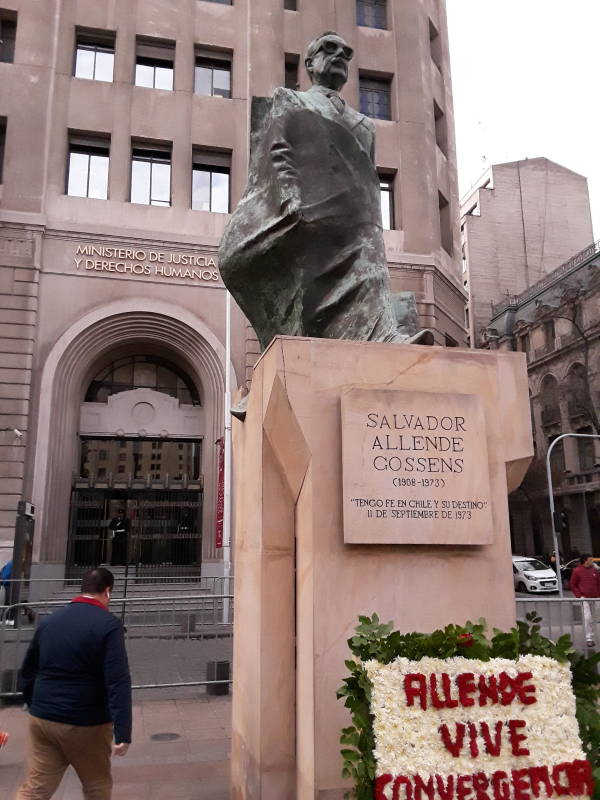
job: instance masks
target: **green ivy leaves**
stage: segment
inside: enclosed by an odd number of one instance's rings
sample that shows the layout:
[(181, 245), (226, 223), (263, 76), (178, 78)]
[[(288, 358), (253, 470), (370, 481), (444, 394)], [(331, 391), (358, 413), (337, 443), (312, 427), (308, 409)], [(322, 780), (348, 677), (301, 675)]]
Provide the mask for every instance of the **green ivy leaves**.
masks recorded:
[(600, 653), (587, 656), (575, 650), (568, 635), (562, 636), (555, 642), (543, 636), (540, 631), (541, 619), (532, 611), (509, 632), (493, 629), (492, 639), (488, 641), (485, 620), (481, 619), (474, 623), (469, 621), (463, 626), (449, 625), (430, 634), (413, 633), (405, 634), (393, 630), (393, 622), (382, 624), (375, 612), (371, 617), (361, 616), (353, 637), (348, 640), (348, 645), (355, 659), (344, 662), (349, 674), (336, 694), (350, 711), (352, 725), (343, 729), (340, 739), (343, 763), (342, 776), (353, 780), (354, 788), (344, 796), (356, 800), (372, 800), (376, 765), (374, 754), (373, 720), (370, 712), (371, 684), (361, 663), (373, 659), (385, 665), (400, 656), (417, 661), (424, 657), (449, 658), (456, 656), (486, 661), (492, 658), (516, 659), (521, 655), (529, 654), (546, 656), (561, 662), (569, 662), (572, 674), (572, 686), (576, 699), (577, 717), (584, 750), (593, 767), (596, 786), (595, 799), (600, 800), (600, 716), (597, 711), (600, 695), (600, 679), (597, 668), (600, 661)]

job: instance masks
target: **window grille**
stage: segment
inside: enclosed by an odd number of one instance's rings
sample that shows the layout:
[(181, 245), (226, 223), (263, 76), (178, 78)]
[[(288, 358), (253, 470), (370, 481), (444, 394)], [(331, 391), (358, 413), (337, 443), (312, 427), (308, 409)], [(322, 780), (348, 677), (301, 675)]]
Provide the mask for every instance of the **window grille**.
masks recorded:
[(357, 24), (361, 26), (383, 29), (387, 29), (387, 0), (357, 0), (356, 8)]
[(361, 77), (359, 81), (360, 93), (360, 111), (367, 116), (377, 119), (387, 120), (391, 120), (391, 83), (389, 79), (385, 79), (367, 78)]
[(14, 63), (14, 56), (16, 39), (17, 21), (17, 16), (16, 12), (0, 9), (0, 62), (7, 63)]

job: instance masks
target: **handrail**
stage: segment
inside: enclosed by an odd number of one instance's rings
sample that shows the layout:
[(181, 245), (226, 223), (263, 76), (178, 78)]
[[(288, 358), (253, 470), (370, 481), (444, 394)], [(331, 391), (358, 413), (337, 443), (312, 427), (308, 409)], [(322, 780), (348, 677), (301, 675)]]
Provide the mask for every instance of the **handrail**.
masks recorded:
[[(114, 603), (114, 607), (118, 606), (123, 609), (126, 604), (153, 603), (165, 601), (176, 601), (179, 603), (183, 601), (201, 601), (205, 603), (208, 601), (214, 602), (220, 600), (232, 600), (235, 596), (231, 594), (211, 595), (198, 595), (176, 596), (167, 596), (133, 597), (117, 598)], [(72, 601), (65, 599), (61, 600), (22, 602), (6, 606), (0, 606), (0, 622), (3, 622), (7, 614), (11, 610), (21, 608), (26, 608), (34, 610), (37, 608), (47, 608), (62, 607)]]
[[(175, 581), (190, 583), (215, 582), (227, 580), (224, 576), (206, 576), (170, 575), (165, 576), (139, 575), (135, 575), (132, 580), (137, 582), (142, 581), (146, 582)], [(44, 583), (55, 582), (70, 583), (74, 582), (80, 585), (81, 581), (81, 576), (75, 577), (53, 578), (49, 577), (11, 578), (4, 582), (15, 583), (19, 582), (24, 583)], [(124, 582), (126, 575), (117, 573), (114, 576), (115, 583), (120, 582)], [(227, 578), (233, 582), (234, 576)]]

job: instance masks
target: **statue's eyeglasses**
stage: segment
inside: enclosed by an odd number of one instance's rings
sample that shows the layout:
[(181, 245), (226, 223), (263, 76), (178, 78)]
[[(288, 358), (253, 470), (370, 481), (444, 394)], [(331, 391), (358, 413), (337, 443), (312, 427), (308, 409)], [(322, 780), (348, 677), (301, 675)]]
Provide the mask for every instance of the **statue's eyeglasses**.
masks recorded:
[(341, 45), (337, 40), (326, 40), (328, 39), (322, 41), (317, 51), (322, 51), (329, 55), (333, 55), (339, 52), (339, 53), (345, 60), (350, 61), (353, 56), (353, 49), (346, 45)]

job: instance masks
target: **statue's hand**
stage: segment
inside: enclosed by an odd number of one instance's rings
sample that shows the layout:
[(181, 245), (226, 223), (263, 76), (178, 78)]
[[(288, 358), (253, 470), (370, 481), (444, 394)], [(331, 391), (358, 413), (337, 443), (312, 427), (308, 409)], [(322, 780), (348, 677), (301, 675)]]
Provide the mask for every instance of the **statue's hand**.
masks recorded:
[(296, 220), (302, 216), (302, 200), (299, 192), (290, 192), (282, 202), (280, 212), (282, 217), (292, 217)]
[(288, 217), (299, 218), (301, 215), (301, 210), (302, 206), (300, 196), (294, 193), (293, 195), (288, 197), (282, 202), (280, 212), (282, 217)]

